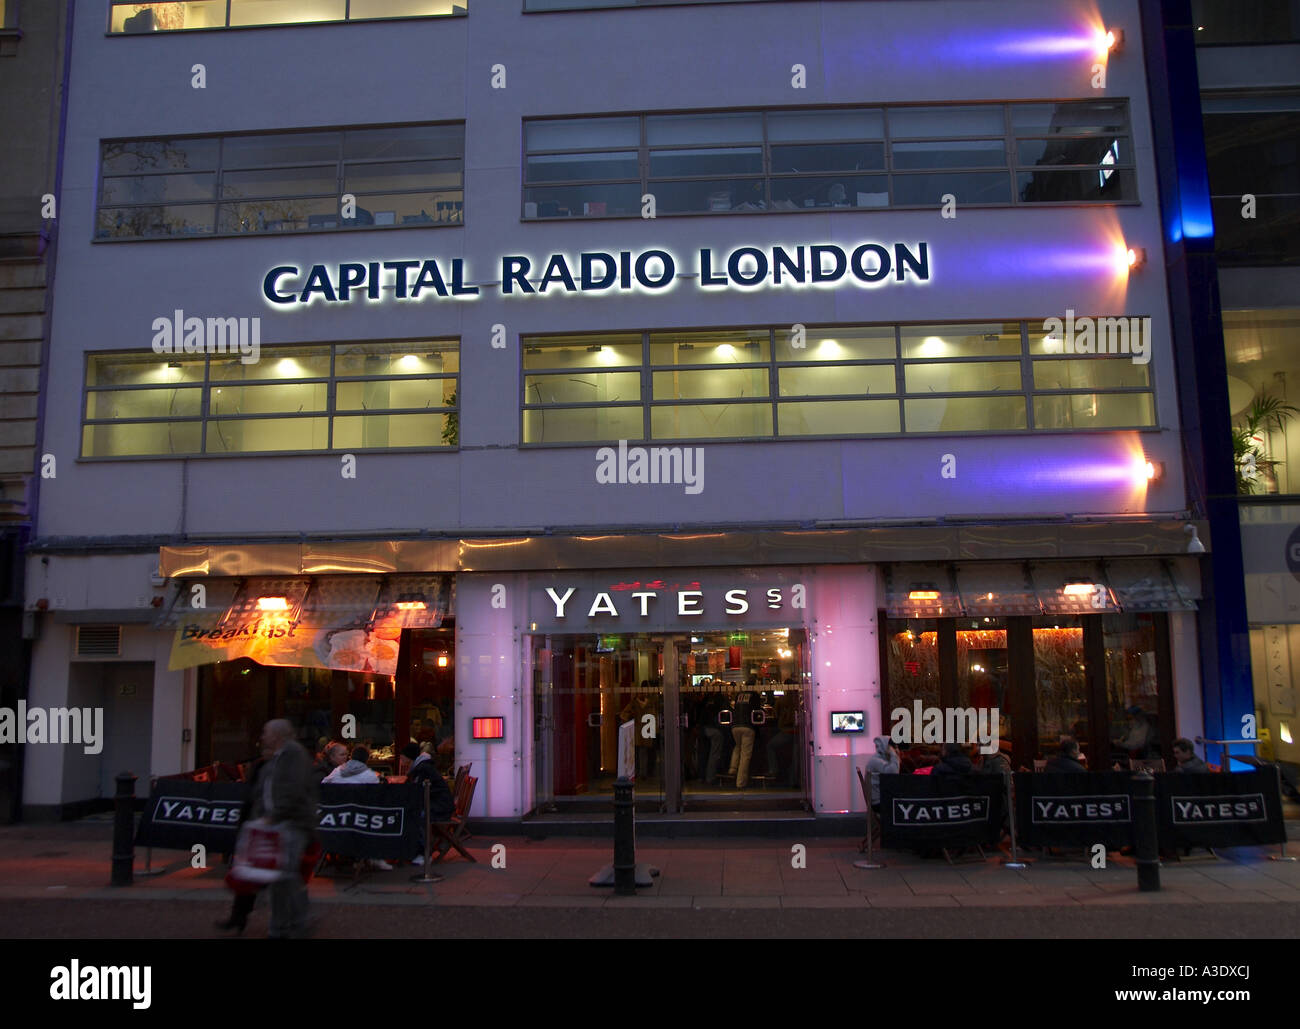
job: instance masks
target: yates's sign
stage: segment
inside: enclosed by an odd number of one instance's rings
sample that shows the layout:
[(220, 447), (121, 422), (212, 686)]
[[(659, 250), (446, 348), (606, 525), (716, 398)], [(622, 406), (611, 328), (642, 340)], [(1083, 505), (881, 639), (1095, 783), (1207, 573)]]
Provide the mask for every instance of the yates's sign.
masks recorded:
[(498, 287), (502, 295), (591, 294), (667, 291), (681, 278), (692, 278), (700, 291), (798, 286), (833, 288), (845, 282), (864, 288), (908, 281), (929, 282), (931, 274), (928, 244), (862, 242), (855, 245), (820, 244), (765, 248), (743, 246), (724, 253), (705, 248), (698, 251), (692, 271), (679, 270), (679, 259), (665, 249), (611, 252), (554, 253), (538, 261), (523, 255), (502, 256), (496, 281), (474, 284), (464, 258), (435, 258), (275, 266), (263, 276), (263, 295), (273, 305), (393, 300), (416, 303), (431, 299), (474, 299), (485, 285)]

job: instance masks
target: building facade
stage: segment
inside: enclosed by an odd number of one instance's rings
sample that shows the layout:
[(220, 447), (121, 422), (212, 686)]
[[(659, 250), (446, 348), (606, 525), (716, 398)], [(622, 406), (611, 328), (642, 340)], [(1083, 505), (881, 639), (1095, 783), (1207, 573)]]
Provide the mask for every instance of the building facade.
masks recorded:
[(370, 741), (382, 759), (408, 739), (433, 740), (447, 763), (474, 763), (476, 816), (511, 821), (604, 808), (617, 767), (619, 725), (633, 721), (639, 800), (664, 813), (798, 811), (828, 819), (864, 808), (855, 772), (902, 708), (997, 708), (996, 731), (1027, 768), (1073, 733), (1094, 766), (1169, 753), (1170, 742), (1234, 718), (1239, 695), (1202, 686), (1219, 637), (1204, 618), (1208, 536), (1187, 477), (1177, 355), (1188, 312), (1167, 274), (1167, 225), (1147, 71), (1153, 5), (834, 0), (673, 5), (305, 0), (129, 3), (77, 2), (45, 441), (58, 473), (45, 481), (26, 594), (37, 631), (31, 705), (103, 707), (103, 749), (27, 747), (24, 804), (34, 814), (68, 811), (107, 795), (118, 770), (148, 775), (249, 758), (262, 719), (290, 716), (307, 744), (335, 735)]

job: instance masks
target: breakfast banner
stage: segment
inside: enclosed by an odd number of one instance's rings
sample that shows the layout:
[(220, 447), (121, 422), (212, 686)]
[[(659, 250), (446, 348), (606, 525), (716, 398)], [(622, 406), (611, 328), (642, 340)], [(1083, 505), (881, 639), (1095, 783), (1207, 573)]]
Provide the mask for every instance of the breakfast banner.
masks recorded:
[(395, 675), (401, 626), (398, 622), (354, 623), (328, 627), (307, 626), (281, 617), (254, 617), (220, 624), (221, 615), (213, 613), (189, 619), (177, 627), (169, 664), (170, 671), (241, 658), (248, 658), (269, 666), (311, 667)]

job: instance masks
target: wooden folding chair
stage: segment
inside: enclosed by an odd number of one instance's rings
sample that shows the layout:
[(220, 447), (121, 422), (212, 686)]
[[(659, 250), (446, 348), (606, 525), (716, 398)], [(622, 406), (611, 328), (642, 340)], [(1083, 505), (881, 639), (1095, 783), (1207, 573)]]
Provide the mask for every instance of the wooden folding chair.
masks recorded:
[(431, 823), (432, 830), (441, 840), (438, 846), (438, 854), (432, 861), (439, 862), (453, 848), (469, 861), (476, 863), (476, 859), (464, 848), (463, 843), (467, 836), (467, 820), (478, 779), (467, 774), (454, 796), (455, 804), (454, 812), (449, 820)]

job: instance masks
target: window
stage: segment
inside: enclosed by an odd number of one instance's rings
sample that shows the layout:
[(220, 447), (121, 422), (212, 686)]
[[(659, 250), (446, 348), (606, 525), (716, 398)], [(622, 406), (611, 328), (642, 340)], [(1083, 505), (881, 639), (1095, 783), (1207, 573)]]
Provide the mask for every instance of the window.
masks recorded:
[[(1043, 323), (1012, 322), (956, 325), (807, 327), (801, 336), (782, 327), (523, 338), (522, 445), (559, 444), (628, 440), (743, 439), (1036, 431), (1152, 427), (1156, 420), (1149, 367), (1150, 341), (1127, 340), (1131, 353), (1085, 353), (1044, 332)], [(1126, 330), (1145, 332), (1142, 319), (1113, 319)]]
[(1137, 197), (1125, 101), (1077, 101), (1049, 103), (727, 112), (537, 120), (525, 122), (523, 217), (529, 219), (641, 215), (641, 196), (654, 195), (657, 215), (938, 206), (949, 192), (966, 205), (1132, 202)]
[(463, 124), (454, 124), (166, 139), (106, 141), (101, 144), (101, 173), (96, 239), (183, 238), (199, 236), (460, 224), (463, 220)]
[(468, 0), (181, 0), (181, 2), (115, 2), (111, 5), (110, 34), (123, 34), (268, 25), (284, 25), (354, 20), (459, 15), (465, 15)]
[(539, 12), (584, 9), (650, 6), (670, 6), (678, 4), (719, 3), (763, 2), (767, 0), (524, 0), (524, 11), (529, 12)]
[[(1207, 159), (1214, 218), (1216, 259), (1222, 264), (1232, 266), (1300, 265), (1300, 236), (1295, 229), (1300, 217), (1300, 100), (1295, 97), (1274, 96), (1206, 97), (1203, 102)], [(1250, 216), (1243, 216), (1247, 209), (1246, 194), (1254, 198)]]
[(1281, 44), (1300, 40), (1300, 9), (1293, 1), (1243, 4), (1235, 0), (1192, 0), (1192, 14), (1196, 45), (1233, 44)]
[(88, 354), (81, 456), (95, 458), (376, 449), (422, 449), (458, 446), (458, 341), (448, 340), (273, 346), (243, 349), (258, 359), (245, 364), (232, 337), (228, 352), (209, 354)]

